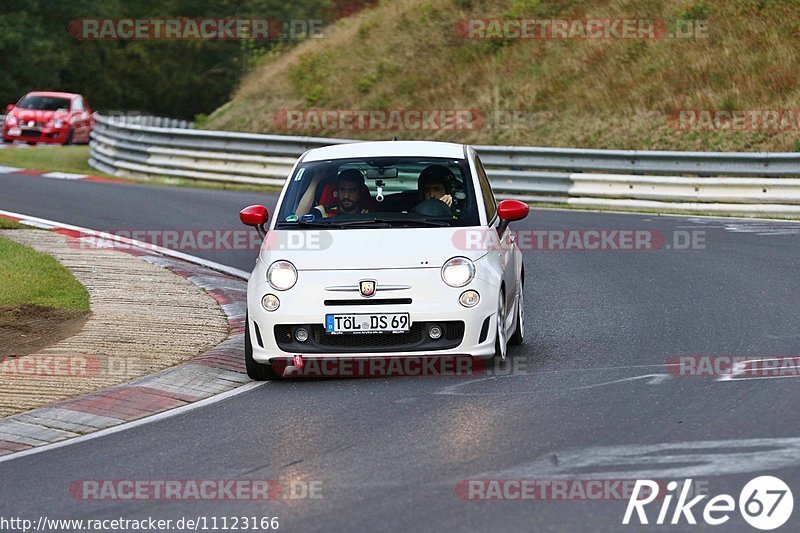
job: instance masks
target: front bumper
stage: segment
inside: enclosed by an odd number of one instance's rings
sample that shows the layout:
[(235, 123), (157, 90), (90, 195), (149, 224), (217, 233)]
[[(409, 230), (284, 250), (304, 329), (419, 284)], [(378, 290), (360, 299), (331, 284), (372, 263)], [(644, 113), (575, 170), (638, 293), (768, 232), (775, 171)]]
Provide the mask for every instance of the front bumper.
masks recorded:
[[(332, 271), (298, 271), (298, 282), (289, 291), (275, 291), (265, 281), (264, 269), (259, 262), (248, 284), (248, 307), (250, 335), (254, 360), (263, 363), (290, 358), (300, 354), (305, 359), (443, 356), (470, 356), (483, 359), (493, 356), (496, 326), (496, 314), (499, 285), (491, 281), (477, 278), (465, 287), (451, 288), (441, 280), (439, 268)], [(358, 314), (363, 313), (409, 313), (412, 329), (407, 333), (349, 334), (331, 335), (324, 332), (326, 314)], [(329, 290), (333, 287), (356, 286), (361, 279), (377, 279), (377, 292), (373, 298), (363, 298), (356, 292), (345, 293)], [(458, 301), (462, 291), (477, 290), (482, 299), (474, 308), (464, 308)], [(270, 312), (261, 307), (261, 299), (267, 293), (276, 295), (281, 303), (277, 310)], [(293, 336), (297, 326), (305, 326), (310, 333), (308, 341), (300, 342)], [(437, 340), (429, 338), (428, 329), (434, 323), (443, 329), (443, 335)], [(381, 286), (408, 287), (403, 289), (381, 290)]]
[(69, 127), (56, 128), (52, 127), (13, 127), (3, 126), (3, 139), (7, 142), (17, 141), (43, 143), (56, 143), (61, 144), (65, 142), (68, 136)]

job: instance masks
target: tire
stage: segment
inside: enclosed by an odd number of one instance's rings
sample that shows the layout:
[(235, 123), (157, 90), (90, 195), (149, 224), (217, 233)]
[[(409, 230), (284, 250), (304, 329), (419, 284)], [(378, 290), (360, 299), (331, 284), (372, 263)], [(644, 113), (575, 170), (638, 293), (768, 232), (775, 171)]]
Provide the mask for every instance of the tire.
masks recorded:
[(506, 360), (508, 343), (507, 334), (505, 330), (506, 311), (505, 308), (505, 296), (504, 289), (500, 290), (497, 314), (497, 327), (495, 345), (495, 358), (498, 358), (502, 361)]
[(71, 127), (68, 131), (67, 137), (63, 144), (64, 146), (69, 145), (72, 143), (74, 135), (74, 131)]
[(510, 338), (508, 344), (514, 346), (523, 344), (524, 340), (524, 284), (521, 284), (519, 295), (518, 294), (516, 309), (517, 307), (516, 327), (514, 332)]
[(253, 359), (253, 349), (250, 334), (249, 315), (246, 315), (245, 326), (245, 338), (244, 342), (245, 354), (245, 364), (248, 377), (253, 380), (258, 381), (263, 381), (279, 379), (283, 376), (275, 372), (272, 365), (259, 363)]

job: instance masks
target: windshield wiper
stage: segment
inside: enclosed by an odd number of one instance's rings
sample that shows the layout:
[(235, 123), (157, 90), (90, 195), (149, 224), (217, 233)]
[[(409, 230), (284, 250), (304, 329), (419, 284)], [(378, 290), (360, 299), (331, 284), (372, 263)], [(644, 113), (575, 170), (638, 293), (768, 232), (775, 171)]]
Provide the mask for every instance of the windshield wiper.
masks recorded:
[(406, 227), (422, 226), (441, 227), (450, 227), (450, 222), (441, 220), (431, 220), (422, 218), (416, 219), (367, 218), (361, 219), (352, 219), (336, 221), (336, 216), (331, 218), (319, 219), (307, 221), (300, 220), (293, 222), (280, 222), (276, 225), (281, 228), (304, 227), (321, 227), (332, 228), (363, 227), (386, 228), (395, 226)]
[(345, 220), (337, 222), (333, 222), (332, 226), (337, 227), (344, 227), (367, 226), (379, 228), (384, 228), (391, 227), (391, 223), (392, 221), (379, 218), (369, 218), (371, 219), (355, 220)]
[(361, 226), (373, 224), (380, 224), (384, 227), (398, 226), (409, 227), (409, 225), (416, 225), (435, 226), (439, 227), (444, 226), (450, 226), (449, 222), (424, 219), (398, 219), (376, 218), (369, 218), (371, 219), (342, 221), (334, 225), (345, 227), (346, 226)]
[(312, 227), (333, 228), (338, 228), (358, 226), (368, 226), (380, 228), (384, 228), (391, 227), (390, 222), (379, 219), (357, 220), (348, 220), (337, 222), (332, 218), (308, 221), (299, 220), (295, 222), (279, 222), (276, 227), (285, 228)]
[(416, 219), (409, 219), (402, 222), (424, 225), (428, 226), (447, 227), (451, 225), (449, 221), (443, 220)]
[(294, 222), (280, 222), (276, 225), (282, 227), (296, 227), (300, 226), (321, 227), (330, 227), (335, 226), (331, 219), (322, 219), (318, 220), (312, 220), (306, 221), (298, 220)]

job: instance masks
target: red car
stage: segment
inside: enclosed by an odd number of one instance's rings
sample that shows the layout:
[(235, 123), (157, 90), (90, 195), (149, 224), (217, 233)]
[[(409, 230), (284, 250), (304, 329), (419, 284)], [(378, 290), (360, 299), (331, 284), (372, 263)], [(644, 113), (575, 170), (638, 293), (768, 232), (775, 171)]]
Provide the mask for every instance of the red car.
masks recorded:
[(4, 142), (24, 141), (29, 144), (46, 143), (68, 144), (73, 143), (88, 143), (92, 126), (92, 112), (85, 98), (78, 94), (58, 92), (30, 92), (17, 103), (6, 106), (6, 115), (2, 127), (2, 134)]

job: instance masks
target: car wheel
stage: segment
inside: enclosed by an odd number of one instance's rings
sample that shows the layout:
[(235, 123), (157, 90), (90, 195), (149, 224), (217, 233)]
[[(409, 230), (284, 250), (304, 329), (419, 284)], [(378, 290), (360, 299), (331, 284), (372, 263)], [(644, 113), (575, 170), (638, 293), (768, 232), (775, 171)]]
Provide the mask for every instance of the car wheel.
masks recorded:
[(497, 320), (497, 328), (495, 346), (495, 357), (499, 357), (501, 360), (505, 360), (507, 355), (507, 347), (508, 343), (507, 334), (505, 326), (506, 318), (505, 299), (504, 290), (501, 290), (498, 301)]
[(63, 145), (69, 145), (73, 142), (74, 131), (71, 127), (68, 131), (68, 133)]
[(27, 141), (26, 144), (31, 146), (35, 146), (37, 143), (33, 141)]
[(245, 364), (248, 377), (253, 380), (258, 381), (272, 380), (281, 378), (281, 374), (276, 373), (272, 365), (259, 363), (253, 359), (253, 350), (250, 336), (249, 315), (246, 315), (245, 326)]
[(509, 345), (514, 345), (512, 346), (521, 345), (524, 341), (524, 285), (521, 287), (518, 295), (516, 309), (517, 307), (516, 328), (509, 340)]

